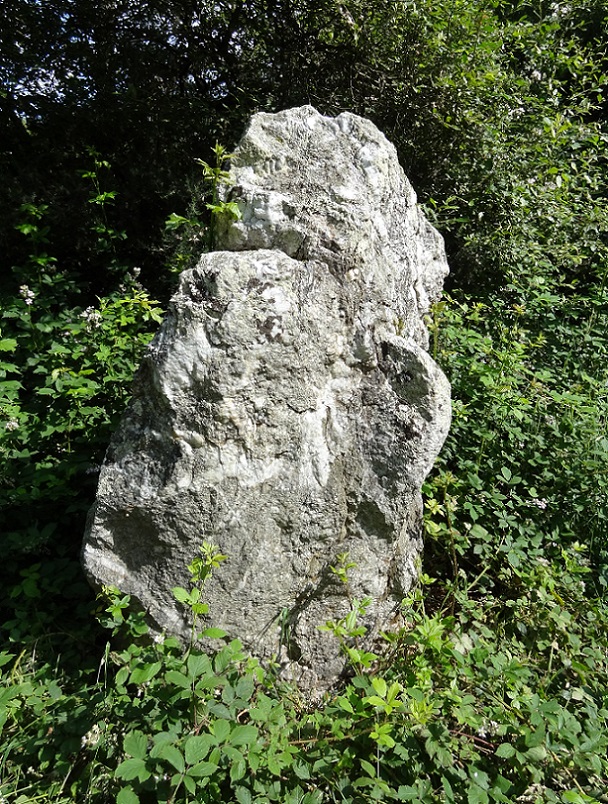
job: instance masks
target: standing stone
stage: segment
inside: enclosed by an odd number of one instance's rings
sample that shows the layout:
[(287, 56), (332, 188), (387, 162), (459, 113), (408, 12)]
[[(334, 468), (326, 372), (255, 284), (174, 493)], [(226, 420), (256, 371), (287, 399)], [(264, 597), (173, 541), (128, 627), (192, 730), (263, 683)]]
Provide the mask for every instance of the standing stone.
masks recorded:
[[(243, 218), (219, 226), (217, 251), (203, 256), (195, 269), (184, 271), (164, 323), (150, 346), (134, 383), (133, 400), (108, 448), (85, 538), (82, 561), (93, 585), (114, 585), (138, 601), (159, 628), (188, 637), (190, 630), (183, 607), (172, 598), (171, 587), (189, 585), (186, 567), (203, 541), (214, 543), (228, 557), (206, 586), (211, 621), (263, 659), (274, 658), (306, 688), (327, 688), (344, 668), (336, 639), (317, 628), (348, 613), (352, 599), (372, 598), (365, 620), (370, 644), (379, 631), (398, 625), (401, 600), (415, 581), (421, 548), (421, 486), (448, 432), (450, 417), (449, 383), (429, 355), (423, 317), (439, 295), (447, 267), (442, 239), (422, 215), (393, 147), (369, 121), (347, 113), (331, 120), (304, 106), (276, 114), (255, 114), (236, 152), (228, 197), (239, 204)], [(345, 552), (354, 566), (347, 586), (331, 570)]]

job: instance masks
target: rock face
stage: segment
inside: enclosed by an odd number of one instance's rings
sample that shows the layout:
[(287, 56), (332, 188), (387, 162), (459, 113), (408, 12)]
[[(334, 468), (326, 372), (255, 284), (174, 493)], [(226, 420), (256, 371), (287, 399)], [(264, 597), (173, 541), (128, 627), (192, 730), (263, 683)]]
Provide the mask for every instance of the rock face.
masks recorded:
[[(347, 113), (332, 120), (305, 106), (274, 115), (256, 114), (237, 150), (228, 197), (239, 204), (243, 220), (221, 224), (217, 251), (203, 256), (195, 269), (184, 272), (168, 313), (136, 377), (133, 400), (109, 447), (87, 528), (83, 552), (84, 567), (93, 585), (112, 584), (139, 601), (160, 629), (188, 636), (184, 608), (173, 599), (171, 587), (188, 585), (187, 567), (202, 541), (215, 543), (228, 557), (206, 586), (211, 621), (263, 659), (274, 658), (305, 687), (321, 689), (332, 684), (344, 666), (334, 637), (317, 629), (328, 620), (346, 616), (352, 599), (372, 598), (365, 620), (369, 639), (397, 623), (401, 600), (415, 580), (421, 544), (421, 486), (448, 432), (450, 417), (449, 384), (428, 354), (423, 316), (440, 293), (447, 267), (442, 240), (417, 207), (415, 194), (398, 163), (395, 150), (370, 122)], [(347, 586), (331, 570), (345, 552), (354, 566)]]

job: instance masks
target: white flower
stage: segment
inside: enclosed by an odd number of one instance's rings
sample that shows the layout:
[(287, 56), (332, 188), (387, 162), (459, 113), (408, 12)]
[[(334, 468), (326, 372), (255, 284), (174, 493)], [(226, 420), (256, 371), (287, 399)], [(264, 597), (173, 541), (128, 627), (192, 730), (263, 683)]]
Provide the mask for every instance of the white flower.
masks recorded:
[(531, 72), (530, 76), (533, 81), (535, 81), (539, 82), (543, 79), (542, 73), (538, 70), (536, 69)]
[(88, 733), (82, 736), (81, 740), (81, 744), (82, 748), (91, 747), (95, 746), (98, 742), (101, 736), (101, 731), (100, 727), (96, 724), (94, 724)]
[(35, 297), (35, 293), (26, 285), (22, 285), (19, 289), (19, 294), (25, 300), (26, 305), (32, 305)]
[(16, 419), (12, 419), (5, 423), (5, 429), (8, 431), (13, 431), (19, 428), (19, 423)]
[(545, 499), (534, 498), (531, 503), (540, 509), (545, 510), (547, 507), (547, 500)]
[(477, 729), (477, 735), (482, 739), (488, 736), (493, 737), (497, 732), (499, 725), (496, 721), (491, 720), (489, 721), (484, 721), (482, 725)]
[(553, 2), (551, 5), (552, 18), (557, 18), (567, 16), (571, 10), (571, 6), (557, 2)]
[(80, 318), (83, 318), (87, 323), (87, 329), (95, 329), (101, 326), (102, 318), (101, 312), (92, 307), (89, 307), (80, 314)]

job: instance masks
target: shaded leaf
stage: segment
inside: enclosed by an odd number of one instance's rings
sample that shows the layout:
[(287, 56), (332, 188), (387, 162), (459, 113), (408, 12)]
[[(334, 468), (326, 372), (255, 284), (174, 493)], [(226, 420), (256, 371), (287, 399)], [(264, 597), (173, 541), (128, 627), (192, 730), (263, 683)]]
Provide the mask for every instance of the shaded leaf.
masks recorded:
[(120, 790), (117, 796), (116, 800), (116, 804), (140, 804), (140, 800), (136, 793), (129, 786)]
[(144, 759), (146, 755), (148, 742), (147, 737), (140, 731), (133, 731), (124, 736), (123, 745), (125, 753), (134, 758), (139, 759)]
[(210, 734), (190, 736), (185, 743), (185, 759), (188, 764), (192, 765), (204, 759), (207, 755), (211, 747), (217, 743), (216, 737)]
[(149, 778), (151, 774), (143, 760), (138, 758), (131, 758), (120, 763), (115, 772), (116, 778), (121, 778), (127, 781), (137, 778), (141, 782), (142, 782)]
[(237, 725), (233, 730), (230, 736), (230, 743), (233, 745), (248, 745), (257, 740), (258, 736), (258, 729), (252, 725)]

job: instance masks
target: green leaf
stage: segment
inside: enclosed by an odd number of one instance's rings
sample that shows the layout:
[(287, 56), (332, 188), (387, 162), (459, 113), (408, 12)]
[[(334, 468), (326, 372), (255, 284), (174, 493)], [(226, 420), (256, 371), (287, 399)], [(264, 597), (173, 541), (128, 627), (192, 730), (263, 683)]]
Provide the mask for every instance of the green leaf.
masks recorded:
[(385, 707), (385, 700), (376, 696), (370, 696), (365, 698), (364, 697), (364, 702), (379, 707)]
[(200, 678), (197, 680), (195, 688), (199, 693), (205, 690), (213, 689), (220, 687), (226, 683), (224, 679), (211, 673)]
[(238, 781), (244, 778), (246, 774), (247, 770), (247, 764), (244, 758), (236, 760), (232, 763), (230, 773), (230, 778), (232, 782)]
[(311, 778), (311, 774), (310, 767), (306, 762), (299, 761), (293, 763), (293, 769), (295, 773), (298, 778), (303, 780), (307, 780)]
[[(186, 773), (183, 777), (183, 781), (184, 785), (190, 794), (194, 796), (196, 792), (196, 788), (197, 786), (195, 780), (190, 776)], [(176, 785), (179, 784), (179, 779)]]
[(496, 751), (496, 756), (503, 758), (510, 758), (514, 756), (516, 752), (515, 748), (511, 744), (507, 743), (503, 743), (499, 745)]
[(17, 349), (18, 341), (15, 339), (9, 338), (0, 339), (0, 351), (9, 352), (15, 351), (16, 347)]
[(369, 761), (365, 760), (361, 760), (360, 763), (363, 769), (372, 779), (376, 779), (376, 770), (374, 766)]
[(277, 776), (281, 776), (282, 770), (282, 766), (278, 761), (276, 756), (268, 756), (267, 763), (268, 769), (273, 775)]
[(137, 778), (141, 782), (147, 780), (151, 774), (143, 760), (138, 758), (132, 758), (124, 761), (116, 768), (115, 775), (116, 778), (121, 778), (127, 781)]
[[(0, 384), (0, 388), (5, 395), (8, 395), (12, 392), (18, 391), (23, 387), (22, 383), (17, 380), (3, 380)], [(55, 394), (55, 389), (49, 389), (50, 393)]]
[(165, 678), (167, 682), (176, 686), (187, 689), (190, 689), (191, 685), (191, 680), (181, 672), (174, 670), (170, 670), (165, 674)]
[(545, 759), (547, 755), (547, 751), (544, 745), (539, 745), (529, 748), (525, 753), (526, 757), (532, 762), (541, 762)]
[(517, 568), (520, 566), (521, 562), (520, 558), (520, 554), (514, 551), (509, 551), (507, 557), (508, 560), (512, 567)]
[(387, 694), (387, 684), (385, 680), (381, 677), (372, 677), (372, 685), (375, 691), (381, 698), (385, 699)]
[(569, 791), (565, 791), (562, 795), (562, 799), (569, 804), (599, 804), (597, 799), (575, 790), (571, 790)]
[(118, 794), (116, 800), (116, 804), (140, 804), (140, 800), (136, 793), (130, 787), (126, 787), (121, 789)]
[(240, 745), (248, 745), (256, 741), (258, 737), (258, 728), (252, 725), (237, 725), (231, 732), (229, 741), (231, 745), (235, 746)]
[(442, 784), (444, 789), (445, 795), (445, 801), (451, 804), (455, 801), (453, 789), (449, 781), (446, 776), (442, 776)]
[(212, 639), (222, 639), (226, 637), (227, 633), (223, 630), (219, 628), (214, 627), (210, 627), (203, 630), (199, 636)]
[(217, 701), (210, 701), (208, 704), (208, 708), (209, 714), (215, 715), (218, 718), (227, 722), (231, 721), (233, 717), (233, 713), (231, 711), (224, 703)]
[(349, 713), (354, 714), (354, 710), (349, 700), (343, 696), (339, 696), (336, 701), (341, 709)]
[(139, 686), (149, 681), (158, 673), (163, 664), (159, 661), (154, 663), (135, 667), (132, 671), (128, 682)]
[(398, 800), (403, 801), (412, 801), (414, 798), (420, 801), (418, 788), (413, 786), (407, 785), (409, 786), (400, 785), (397, 792)]
[(178, 772), (183, 773), (185, 770), (185, 763), (184, 758), (180, 750), (174, 745), (166, 743), (162, 743), (159, 745), (154, 746), (150, 753), (150, 757), (163, 759), (170, 763)]
[(231, 729), (229, 721), (223, 720), (217, 720), (212, 724), (213, 733), (219, 742), (224, 742), (228, 738)]
[(471, 536), (485, 540), (487, 540), (490, 535), (488, 531), (485, 528), (478, 524), (473, 524), (469, 532)]
[(188, 673), (191, 678), (197, 678), (210, 670), (210, 662), (207, 654), (193, 653), (188, 658), (187, 663)]
[(468, 804), (489, 804), (489, 800), (488, 793), (482, 788), (474, 783), (469, 787), (467, 798)]
[(139, 759), (144, 759), (146, 755), (148, 742), (147, 737), (140, 731), (133, 731), (124, 736), (123, 745), (125, 753), (134, 758)]
[(165, 221), (165, 228), (169, 230), (174, 230), (185, 224), (193, 225), (195, 222), (183, 216), (179, 215), (175, 213), (171, 213)]
[(209, 734), (190, 736), (185, 743), (185, 759), (188, 764), (192, 765), (204, 759), (212, 746), (216, 745), (217, 741), (216, 736)]
[(250, 791), (246, 788), (242, 786), (237, 786), (234, 791), (238, 804), (252, 804), (252, 797)]
[(354, 788), (358, 789), (366, 787), (373, 788), (380, 787), (378, 779), (374, 779), (367, 777), (360, 777), (354, 780), (352, 784)]
[(252, 675), (245, 675), (239, 679), (235, 689), (236, 697), (245, 701), (249, 701), (254, 691), (254, 681)]
[(394, 703), (396, 698), (402, 690), (402, 686), (397, 682), (393, 682), (388, 690), (386, 697), (388, 703)]
[(191, 600), (190, 593), (185, 589), (181, 587), (175, 587), (171, 590), (176, 600), (184, 604), (190, 604)]
[(202, 761), (188, 769), (188, 773), (191, 777), (202, 778), (211, 776), (220, 767), (215, 763), (208, 761)]

